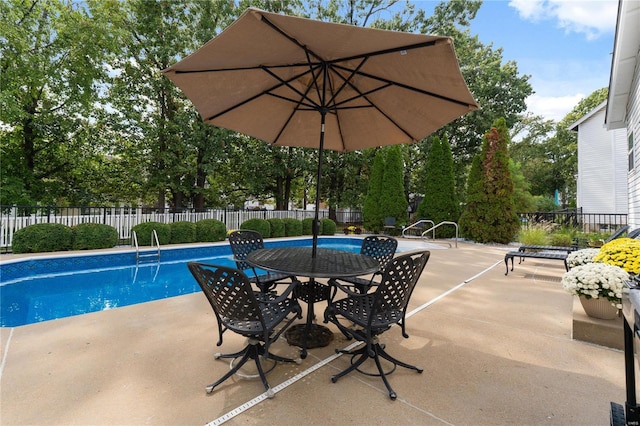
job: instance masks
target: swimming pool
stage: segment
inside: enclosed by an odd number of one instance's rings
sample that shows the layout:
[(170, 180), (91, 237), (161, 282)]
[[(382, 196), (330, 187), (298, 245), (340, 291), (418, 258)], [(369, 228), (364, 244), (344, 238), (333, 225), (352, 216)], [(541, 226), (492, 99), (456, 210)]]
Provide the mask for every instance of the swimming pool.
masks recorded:
[[(52, 255), (5, 262), (0, 263), (0, 327), (12, 327), (131, 305), (201, 291), (186, 267), (187, 261), (199, 261), (235, 267), (229, 244), (225, 243), (161, 249), (161, 262), (151, 262), (136, 264), (136, 252), (130, 250), (100, 254)], [(360, 250), (362, 238), (319, 237), (319, 246), (356, 252)], [(311, 238), (265, 241), (265, 247), (302, 246), (312, 246)]]

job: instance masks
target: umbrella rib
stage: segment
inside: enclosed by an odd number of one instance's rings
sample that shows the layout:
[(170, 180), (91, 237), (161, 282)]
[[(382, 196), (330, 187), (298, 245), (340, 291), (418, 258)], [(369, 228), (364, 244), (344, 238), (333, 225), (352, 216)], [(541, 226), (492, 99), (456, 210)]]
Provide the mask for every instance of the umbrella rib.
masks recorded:
[[(363, 72), (357, 72), (358, 75), (372, 79), (395, 86), (419, 93), (425, 95), (430, 96), (466, 107), (470, 107), (473, 106), (466, 102), (462, 101), (449, 97), (408, 85), (398, 82), (387, 79)], [(351, 71), (351, 69), (346, 67), (341, 66), (333, 63), (333, 67), (338, 68), (345, 71)]]
[(443, 39), (448, 39), (448, 37), (443, 37), (437, 40), (432, 40), (414, 44), (385, 49), (377, 51), (355, 55), (347, 57), (340, 58), (329, 61), (333, 64), (341, 62), (363, 58), (369, 58), (374, 56), (378, 56), (396, 52), (400, 52), (410, 50), (426, 47), (434, 46), (438, 43), (441, 43)]
[[(316, 109), (317, 107), (309, 97), (297, 90), (288, 83), (310, 72), (309, 70), (296, 75), (287, 80), (284, 80), (272, 72), (265, 66), (260, 66), (253, 69), (261, 69), (276, 79), (279, 83), (266, 90), (248, 98), (216, 114), (205, 119), (206, 122), (217, 118), (256, 99), (265, 94), (280, 98), (291, 102), (300, 104), (301, 102), (297, 100), (287, 98), (270, 92), (280, 87), (285, 86), (301, 96), (303, 100), (306, 99), (312, 103), (308, 107)], [(208, 70), (210, 72), (216, 70)]]

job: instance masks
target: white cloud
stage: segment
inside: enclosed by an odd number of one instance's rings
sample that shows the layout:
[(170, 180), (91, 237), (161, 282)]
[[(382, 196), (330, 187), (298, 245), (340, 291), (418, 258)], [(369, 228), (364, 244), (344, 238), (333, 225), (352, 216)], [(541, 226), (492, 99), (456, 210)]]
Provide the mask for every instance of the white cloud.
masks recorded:
[(539, 115), (557, 122), (561, 120), (578, 104), (580, 100), (584, 99), (587, 96), (581, 93), (562, 96), (542, 96), (535, 94), (532, 95), (526, 99), (527, 109), (535, 115)]
[(618, 2), (617, 0), (511, 0), (509, 5), (517, 10), (522, 19), (531, 21), (552, 20), (557, 21), (557, 26), (568, 32), (573, 32), (583, 34), (590, 40), (595, 39), (606, 33), (611, 33), (615, 30)]

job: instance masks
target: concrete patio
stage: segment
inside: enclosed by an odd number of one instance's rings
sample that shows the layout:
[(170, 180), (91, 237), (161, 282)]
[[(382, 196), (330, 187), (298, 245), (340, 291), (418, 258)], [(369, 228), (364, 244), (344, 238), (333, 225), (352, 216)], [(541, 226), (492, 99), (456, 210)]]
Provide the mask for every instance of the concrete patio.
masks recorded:
[[(163, 425), (220, 424), (305, 424), (538, 425), (609, 425), (609, 403), (625, 401), (624, 357), (622, 351), (572, 339), (574, 300), (559, 285), (564, 268), (559, 262), (529, 259), (506, 276), (503, 259), (507, 247), (460, 244), (458, 248), (434, 250), (412, 298), (407, 330), (411, 338), (403, 339), (397, 326), (380, 337), (390, 353), (405, 361), (425, 368), (422, 374), (400, 368), (388, 377), (399, 398), (391, 402), (381, 379), (354, 372), (333, 384), (329, 377), (350, 364), (346, 355), (333, 359), (334, 349), (351, 345), (338, 332), (329, 347), (312, 349), (302, 364), (280, 364), (267, 376), (271, 386), (278, 391), (273, 399), (260, 399), (264, 389), (259, 380), (231, 378), (208, 396), (203, 389), (229, 369), (228, 361), (214, 360), (214, 352), (232, 352), (244, 346), (244, 340), (228, 332), (221, 348), (215, 345), (218, 338), (214, 315), (204, 296), (199, 293), (20, 327), (0, 329), (2, 348), (0, 403), (0, 423), (4, 425), (30, 424)], [(273, 348), (281, 355), (295, 356), (298, 351), (283, 339)], [(323, 303), (316, 305), (316, 313), (324, 311)]]

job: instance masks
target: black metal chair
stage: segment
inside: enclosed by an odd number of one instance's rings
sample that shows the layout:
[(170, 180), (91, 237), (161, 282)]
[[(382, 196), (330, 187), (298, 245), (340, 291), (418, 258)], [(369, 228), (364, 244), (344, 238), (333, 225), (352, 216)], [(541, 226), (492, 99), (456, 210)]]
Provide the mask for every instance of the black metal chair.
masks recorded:
[[(348, 297), (335, 301), (330, 301), (324, 314), (325, 322), (332, 322), (346, 335), (365, 343), (362, 348), (351, 351), (336, 350), (336, 352), (351, 355), (351, 365), (343, 371), (335, 375), (331, 379), (334, 383), (340, 378), (354, 370), (369, 375), (381, 376), (391, 399), (396, 399), (397, 395), (390, 385), (386, 376), (395, 371), (397, 365), (422, 373), (423, 369), (403, 362), (389, 355), (385, 350), (385, 345), (380, 344), (378, 336), (388, 330), (395, 324), (401, 324), (404, 328), (404, 320), (408, 303), (417, 282), (430, 256), (430, 251), (421, 251), (406, 254), (396, 257), (388, 264), (383, 272), (382, 279), (375, 292), (363, 294), (353, 292), (338, 283), (337, 286), (347, 293)], [(358, 368), (370, 357), (374, 360), (378, 370), (378, 374), (373, 374), (362, 371)], [(390, 371), (385, 372), (380, 361), (380, 357), (392, 363)], [(357, 328), (348, 327), (340, 323), (339, 317), (356, 324)]]
[(259, 232), (251, 230), (237, 230), (229, 234), (228, 239), (238, 269), (245, 271), (249, 269), (253, 272), (249, 277), (250, 281), (256, 285), (264, 293), (274, 290), (275, 286), (281, 281), (288, 279), (292, 282), (298, 281), (295, 276), (280, 273), (266, 272), (262, 274), (258, 274), (255, 269), (245, 261), (248, 254), (256, 250), (264, 248), (264, 243), (262, 235)]
[(369, 291), (372, 286), (379, 285), (375, 280), (376, 275), (380, 275), (385, 266), (393, 259), (399, 242), (395, 238), (382, 236), (367, 236), (363, 240), (360, 253), (374, 258), (380, 265), (379, 271), (373, 274), (371, 278), (351, 277), (346, 277), (330, 279), (328, 283), (333, 284), (340, 281), (343, 286), (353, 287), (361, 293), (365, 293)]
[(384, 220), (384, 224), (383, 228), (385, 232), (394, 233), (397, 229), (396, 222), (396, 218), (394, 217), (386, 217)]
[[(250, 359), (254, 360), (260, 377), (269, 397), (274, 396), (265, 377), (265, 372), (260, 359), (300, 363), (299, 359), (284, 358), (270, 353), (269, 348), (296, 318), (301, 318), (301, 308), (296, 299), (289, 297), (294, 286), (289, 287), (282, 295), (277, 296), (272, 293), (255, 292), (247, 276), (239, 269), (193, 262), (189, 262), (188, 268), (205, 294), (215, 313), (221, 338), (217, 344), (221, 345), (223, 331), (230, 330), (248, 338), (248, 345), (240, 351), (229, 354), (216, 354), (215, 358), (241, 358), (221, 379), (205, 387), (208, 394), (217, 386), (236, 373)], [(284, 321), (284, 326), (276, 330)]]

